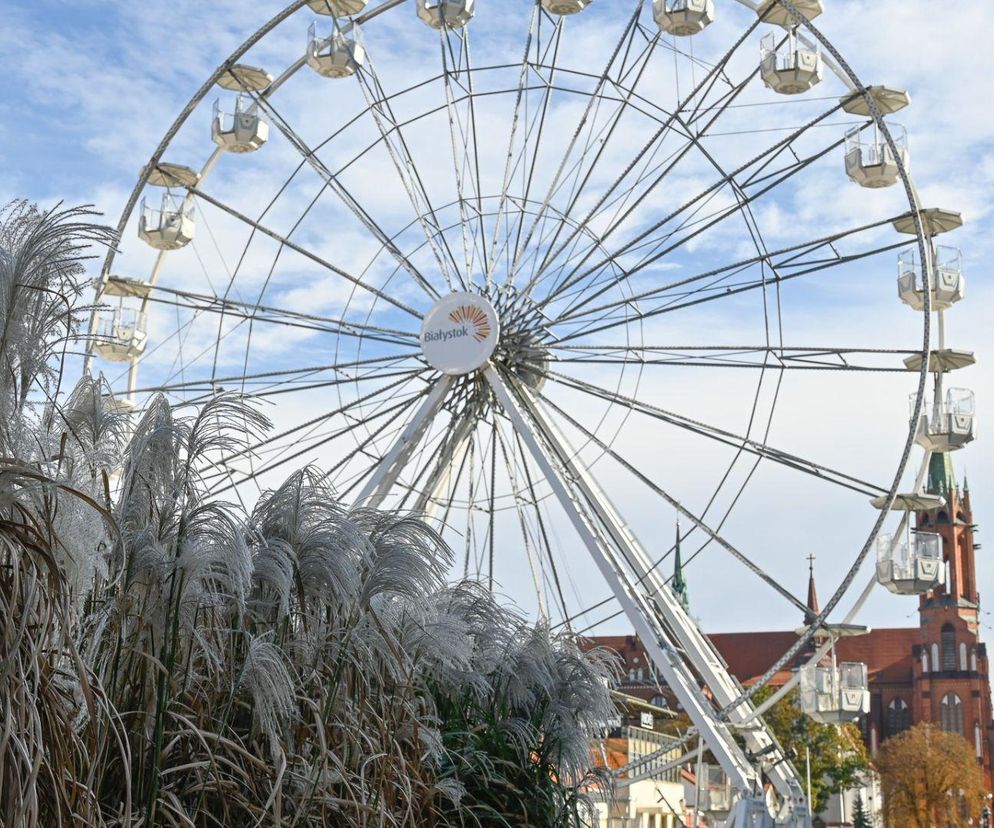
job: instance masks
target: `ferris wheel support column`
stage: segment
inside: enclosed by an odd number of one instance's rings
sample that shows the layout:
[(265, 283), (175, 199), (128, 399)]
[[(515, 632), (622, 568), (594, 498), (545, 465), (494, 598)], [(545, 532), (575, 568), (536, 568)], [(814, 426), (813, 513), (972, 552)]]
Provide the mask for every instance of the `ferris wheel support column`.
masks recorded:
[(594, 521), (564, 480), (567, 475), (559, 462), (554, 462), (540, 442), (533, 426), (495, 368), (488, 365), (483, 372), (503, 410), (528, 448), (585, 546), (641, 638), (653, 661), (729, 777), (746, 809), (754, 809), (757, 797), (761, 797), (756, 771), (726, 725), (718, 719), (709, 702), (698, 687), (696, 678), (683, 661), (644, 595), (626, 574), (620, 561), (611, 553), (610, 544), (600, 537)]
[[(741, 686), (731, 676), (713, 646), (672, 593), (640, 542), (588, 471), (574, 459), (575, 455), (568, 447), (565, 438), (540, 410), (528, 390), (519, 386), (517, 392), (522, 404), (554, 454), (622, 555), (629, 569), (637, 575), (641, 595), (657, 623), (669, 632), (707, 686), (720, 706), (725, 708), (741, 697)], [(767, 774), (783, 801), (782, 805), (799, 817), (807, 813), (808, 805), (799, 781), (786, 764), (783, 750), (761, 720), (756, 721), (751, 703), (741, 702), (729, 711), (730, 725), (751, 722), (743, 731), (747, 747), (754, 755), (761, 756), (770, 764)]]
[(390, 490), (437, 413), (440, 409), (453, 380), (450, 375), (442, 375), (435, 383), (424, 402), (389, 451), (382, 459), (356, 498), (354, 506), (377, 508)]

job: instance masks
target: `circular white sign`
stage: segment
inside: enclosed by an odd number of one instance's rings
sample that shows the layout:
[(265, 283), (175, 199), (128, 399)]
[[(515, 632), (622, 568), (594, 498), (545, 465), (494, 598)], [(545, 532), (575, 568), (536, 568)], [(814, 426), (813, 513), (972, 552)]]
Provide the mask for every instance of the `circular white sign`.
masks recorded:
[(452, 375), (467, 374), (480, 368), (486, 364), (495, 349), (499, 334), (499, 322), (495, 311), (488, 299), (478, 294), (466, 292), (457, 292), (444, 297), (435, 304), (424, 318), (420, 336), (423, 353), (430, 365), (445, 374)]

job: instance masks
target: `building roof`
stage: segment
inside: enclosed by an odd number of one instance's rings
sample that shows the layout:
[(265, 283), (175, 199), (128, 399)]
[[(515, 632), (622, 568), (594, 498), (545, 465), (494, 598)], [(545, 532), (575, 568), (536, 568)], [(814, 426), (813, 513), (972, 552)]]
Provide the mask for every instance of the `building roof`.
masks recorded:
[[(870, 682), (896, 683), (911, 682), (913, 673), (912, 647), (919, 642), (919, 628), (873, 629), (868, 635), (840, 638), (836, 644), (836, 654), (839, 661), (863, 662), (868, 664)], [(775, 631), (771, 632), (721, 633), (708, 636), (728, 664), (730, 672), (746, 686), (765, 673), (798, 639), (795, 631)], [(791, 676), (792, 663), (772, 680), (772, 684), (782, 684)]]

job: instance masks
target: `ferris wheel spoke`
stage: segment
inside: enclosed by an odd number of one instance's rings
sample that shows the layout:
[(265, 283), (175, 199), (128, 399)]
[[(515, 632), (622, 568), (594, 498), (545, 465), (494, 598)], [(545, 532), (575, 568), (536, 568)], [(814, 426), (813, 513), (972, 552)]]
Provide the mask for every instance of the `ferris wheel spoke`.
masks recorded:
[(367, 283), (284, 236), (245, 215), (218, 198), (214, 197), (199, 189), (191, 189), (187, 191), (193, 196), (214, 206), (272, 239), (289, 249), (301, 255), (370, 294), (419, 319), (422, 315), (395, 297)]
[[(579, 203), (606, 153), (613, 148), (611, 142), (626, 112), (631, 108), (640, 81), (650, 65), (651, 58), (660, 38), (658, 33), (649, 39), (645, 48), (631, 60), (627, 68), (629, 54), (624, 57), (618, 79), (607, 78), (619, 97), (600, 96), (590, 120), (591, 126), (579, 156), (560, 177), (561, 182), (553, 196), (569, 183), (566, 205), (560, 212), (564, 217), (570, 217)], [(554, 248), (566, 225), (564, 221), (552, 222), (552, 237), (546, 237), (544, 230), (536, 247), (547, 252), (542, 260), (537, 258), (523, 292), (530, 294), (547, 262), (549, 254)], [(605, 123), (596, 132), (594, 127), (599, 119), (599, 107), (609, 99), (617, 102), (614, 111), (605, 118)], [(588, 228), (577, 225), (559, 252), (572, 242), (580, 242), (580, 232)], [(593, 157), (588, 161), (588, 154)]]
[[(735, 275), (757, 265), (768, 265), (774, 272), (783, 274), (792, 269), (816, 267), (844, 263), (845, 259), (834, 246), (847, 238), (863, 233), (876, 230), (892, 223), (895, 218), (886, 218), (872, 223), (836, 232), (827, 236), (801, 242), (767, 253), (763, 253), (687, 277), (663, 284), (618, 300), (558, 315), (557, 320), (562, 322), (585, 317), (627, 305), (637, 312), (638, 303), (650, 299), (654, 299), (705, 280)], [(894, 249), (895, 245), (886, 245), (868, 249), (866, 255), (874, 255)], [(832, 252), (832, 256), (822, 259), (809, 258), (825, 248)]]
[(854, 364), (853, 357), (896, 357), (903, 358), (919, 354), (918, 350), (850, 347), (795, 347), (783, 345), (748, 345), (726, 346), (676, 345), (672, 346), (619, 344), (613, 345), (596, 344), (592, 345), (550, 345), (551, 352), (562, 351), (566, 354), (555, 356), (555, 362), (562, 364), (626, 364), (671, 366), (766, 369), (785, 370), (817, 370), (907, 372), (907, 366)]
[[(745, 205), (753, 203), (843, 144), (845, 139), (832, 142), (818, 150), (795, 158), (772, 173), (766, 169), (770, 162), (792, 147), (795, 140), (839, 109), (835, 106), (808, 122), (790, 135), (730, 172), (726, 172), (715, 163), (720, 176), (699, 194), (666, 215), (617, 249), (608, 257), (581, 271), (584, 262), (574, 269), (556, 291), (543, 299), (543, 305), (553, 301), (559, 293), (598, 273), (606, 266), (614, 264), (621, 268), (621, 279), (625, 281), (732, 216), (740, 213)], [(700, 218), (700, 211), (728, 186), (739, 191), (736, 204)], [(604, 293), (607, 288), (601, 287), (565, 309), (564, 313), (570, 313)], [(618, 229), (642, 201), (638, 201), (625, 211), (621, 218), (605, 231), (602, 238), (606, 238)], [(649, 250), (635, 263), (622, 266), (618, 259), (626, 253), (641, 251), (646, 246)], [(680, 216), (685, 216), (677, 225), (658, 236), (661, 230)], [(694, 229), (674, 241), (674, 236), (689, 227)], [(753, 169), (753, 177), (747, 176), (744, 183), (738, 178)], [(692, 144), (699, 146), (700, 136), (692, 138)], [(764, 175), (757, 179), (756, 175), (761, 169)]]
[(517, 467), (516, 461), (512, 460), (513, 448), (509, 451), (508, 445), (498, 425), (498, 419), (495, 415), (495, 433), (499, 445), (504, 466), (507, 470), (512, 499), (517, 516), (526, 558), (536, 596), (541, 619), (548, 619), (549, 615), (539, 571), (536, 567), (537, 550), (533, 548), (532, 537), (529, 530), (529, 523), (526, 517), (526, 506), (531, 506), (537, 513), (538, 505), (537, 501), (527, 498), (520, 489), (516, 471)]
[(680, 502), (619, 454), (593, 432), (587, 429), (563, 409), (545, 397), (541, 400), (588, 440), (630, 473), (637, 479), (692, 523), (712, 541), (727, 551), (762, 581), (767, 584), (796, 608), (805, 611), (807, 606), (757, 564), (708, 525)]
[[(761, 463), (761, 458), (755, 458), (745, 478), (719, 518), (714, 531), (721, 532), (750, 481)], [(640, 583), (645, 585), (650, 596), (654, 595), (658, 587), (644, 583), (650, 574), (659, 569), (676, 550), (676, 544), (673, 544), (658, 557), (647, 570), (644, 576), (640, 576)], [(741, 452), (736, 455), (728, 466), (718, 486), (709, 499), (701, 513), (701, 519), (706, 518), (716, 504), (719, 492), (741, 456)], [(584, 607), (566, 620), (570, 622), (615, 603), (617, 599), (612, 595), (608, 595), (594, 603)], [(576, 634), (583, 634), (620, 616), (624, 610), (616, 610), (590, 623), (585, 627), (576, 631)], [(683, 566), (688, 566), (712, 545), (709, 538), (698, 545), (683, 561)], [(692, 537), (699, 530), (693, 525), (688, 531), (678, 536), (681, 543)], [(672, 574), (664, 578), (663, 584), (668, 587), (674, 578)]]
[[(477, 425), (475, 418), (464, 411), (452, 415), (437, 451), (432, 454), (427, 454), (424, 463), (425, 468), (420, 476), (425, 481), (418, 489), (412, 509), (415, 513), (424, 515), (426, 519), (435, 519), (440, 508), (452, 503), (460, 480), (472, 434)], [(439, 522), (444, 526), (445, 520)]]
[[(354, 433), (354, 426), (348, 425), (338, 429), (307, 446), (288, 453), (283, 449), (278, 458), (260, 468), (239, 476), (237, 480), (231, 479), (227, 469), (216, 475), (222, 483), (230, 480), (227, 485), (221, 486), (217, 484), (209, 489), (211, 495), (219, 495), (237, 486), (258, 478), (303, 457), (313, 453), (339, 438)], [(396, 418), (414, 406), (422, 394), (420, 393), (409, 398), (405, 398), (375, 413), (369, 414), (364, 417), (366, 423), (385, 418), (388, 418), (364, 440), (357, 449), (346, 456), (350, 460), (363, 448), (367, 446), (381, 433), (391, 426), (396, 424)], [(342, 466), (347, 460), (342, 460), (325, 473), (325, 478)], [(231, 456), (245, 456), (250, 453), (242, 450)], [(333, 413), (318, 419), (330, 419)], [(296, 441), (293, 446), (298, 446), (300, 441)], [(303, 430), (302, 426), (293, 430)], [(225, 459), (230, 462), (230, 457)]]
[(516, 430), (512, 430), (515, 442), (515, 447), (526, 489), (528, 493), (527, 500), (533, 507), (537, 538), (540, 542), (542, 551), (552, 576), (552, 583), (563, 619), (567, 619), (569, 614), (560, 576), (546, 522), (543, 517), (542, 510), (542, 502), (536, 491), (535, 480), (539, 479), (537, 474), (533, 473), (529, 457), (522, 443), (520, 434)]
[[(588, 121), (601, 102), (601, 94), (608, 83), (611, 71), (624, 51), (627, 44), (638, 30), (638, 21), (641, 11), (641, 3), (629, 19), (602, 72), (599, 77), (578, 124), (564, 152), (541, 206), (527, 231), (522, 235), (520, 226), (515, 244), (510, 273), (508, 277), (509, 282), (514, 278), (518, 270), (520, 257), (529, 246), (532, 238), (541, 221), (550, 207), (553, 199), (560, 188), (571, 157), (580, 141)], [(533, 156), (533, 168), (538, 156), (537, 146)], [(543, 121), (547, 112), (543, 111)]]
[(390, 101), (377, 73), (372, 59), (367, 52), (367, 60), (364, 66), (358, 67), (356, 74), (369, 111), (416, 217), (450, 292), (456, 282), (465, 290), (468, 282), (455, 258), (429, 196), (419, 169), (413, 157), (402, 127), (394, 113)]
[[(800, 277), (808, 276), (874, 256), (906, 248), (908, 243), (901, 241), (853, 253), (843, 254), (833, 249), (831, 240), (817, 245), (831, 247), (835, 255), (831, 258), (804, 260), (794, 256), (790, 263), (779, 263), (773, 259), (778, 253), (760, 255), (751, 259), (724, 266), (595, 307), (582, 312), (556, 317), (560, 325), (580, 323), (580, 328), (561, 335), (557, 340), (560, 344), (619, 327), (629, 321), (627, 316), (620, 319), (608, 319), (607, 314), (626, 307), (639, 320), (768, 287), (771, 281), (767, 276), (729, 284), (726, 280), (757, 265), (769, 267), (775, 275), (773, 281), (777, 286)], [(647, 298), (667, 300), (653, 307), (643, 308), (638, 304)], [(696, 284), (707, 279), (713, 280), (703, 287)], [(841, 238), (849, 232), (835, 236), (834, 240)], [(600, 313), (599, 317), (587, 318), (595, 313)], [(876, 222), (876, 227), (889, 222)]]
[[(249, 93), (260, 110), (266, 114), (285, 138), (324, 183), (353, 214), (365, 228), (431, 298), (437, 298), (439, 294), (424, 276), (402, 252), (340, 180), (319, 158), (276, 110), (270, 98), (253, 93)], [(321, 263), (321, 259), (308, 252), (297, 250)], [(414, 311), (394, 301), (401, 308), (417, 315)], [(373, 289), (360, 284), (368, 290)], [(274, 238), (281, 238), (268, 233)], [(347, 274), (338, 272), (348, 278)], [(358, 282), (352, 277), (350, 281)]]
[[(631, 199), (640, 183), (648, 177), (652, 159), (675, 128), (689, 138), (694, 135), (699, 139), (719, 118), (758, 72), (752, 74), (721, 96), (715, 104), (705, 106), (712, 91), (719, 80), (726, 79), (725, 70), (730, 60), (759, 24), (758, 19), (742, 34), (684, 99), (679, 101), (674, 111), (669, 114), (620, 175), (607, 189), (555, 252), (551, 249), (533, 276), (529, 292), (581, 231), (587, 230), (611, 203), (611, 196), (620, 191), (621, 195), (615, 201), (621, 200), (623, 204)], [(685, 145), (671, 155), (659, 173), (652, 178), (649, 185), (623, 214), (616, 215), (608, 230), (599, 237), (603, 240), (610, 236), (634, 210), (638, 208), (679, 163), (695, 144), (689, 140)], [(709, 123), (694, 133), (690, 128), (702, 114), (712, 115)], [(647, 163), (633, 185), (628, 181), (630, 174), (644, 159)], [(682, 121), (679, 114), (688, 109), (688, 118)], [(580, 265), (590, 256), (589, 252)]]
[[(716, 301), (759, 289), (766, 289), (770, 284), (770, 279), (765, 277), (730, 286), (712, 286), (695, 290), (685, 298), (679, 295), (661, 306), (649, 309), (636, 311), (637, 318), (641, 320)], [(822, 272), (831, 268), (882, 253), (906, 248), (906, 242), (899, 242), (876, 250), (840, 257), (835, 261), (818, 264), (788, 273), (777, 273), (774, 282), (777, 286), (794, 279)], [(583, 329), (560, 337), (558, 341), (562, 343), (616, 328), (620, 325), (628, 323), (627, 318), (596, 324), (596, 320)]]
[[(339, 416), (347, 416), (354, 410), (362, 411), (362, 406), (386, 395), (391, 399), (395, 399), (398, 393), (413, 380), (423, 376), (425, 372), (421, 369), (363, 394), (343, 404), (337, 408), (322, 413), (306, 421), (247, 445), (229, 454), (227, 460), (237, 460), (241, 458), (249, 458), (268, 446), (279, 446), (282, 441), (323, 424)], [(427, 389), (418, 392), (418, 396), (428, 393)], [(354, 427), (353, 423), (346, 427), (345, 431)]]
[[(515, 94), (513, 114), (510, 119), (510, 127), (500, 194), (495, 217), (489, 256), (485, 260), (485, 280), (487, 289), (491, 287), (498, 256), (498, 247), (502, 223), (510, 224), (510, 217), (507, 212), (508, 196), (514, 169), (512, 162), (519, 126), (522, 116), (522, 105), (526, 98), (526, 92), (530, 70), (530, 56), (533, 42), (541, 20), (541, 13), (539, 5), (535, 4), (532, 10), (523, 55), (520, 66)], [(556, 36), (561, 31), (561, 27), (557, 25)]]
[[(470, 46), (470, 29), (465, 27), (458, 30), (440, 30), (440, 46), (454, 175), (457, 189), (466, 269), (466, 280), (470, 281), (475, 270), (477, 254), (484, 270), (488, 261), (487, 234), (484, 218), (482, 183), (479, 152), (479, 136), (477, 128), (476, 93), (474, 86), (474, 72)], [(465, 101), (465, 114), (460, 115), (455, 87), (459, 88), (458, 98)], [(466, 182), (472, 185), (471, 197), (466, 196)], [(458, 41), (458, 48), (453, 50), (452, 41)], [(475, 213), (475, 218), (471, 218), (468, 211)]]
[[(381, 327), (360, 322), (305, 313), (274, 306), (235, 300), (215, 295), (199, 294), (188, 291), (154, 286), (148, 298), (148, 302), (184, 308), (202, 313), (219, 314), (239, 319), (354, 337), (390, 344), (409, 347), (417, 344), (417, 335), (408, 331)], [(155, 294), (165, 294), (172, 299), (158, 298)]]
[[(371, 457), (374, 453), (369, 447), (382, 434), (392, 428), (398, 430), (402, 428), (403, 418), (428, 392), (423, 390), (404, 395), (392, 394), (373, 411), (363, 411), (362, 420), (365, 427), (370, 427), (374, 421), (383, 420), (382, 424), (371, 430), (358, 446), (323, 473), (321, 480), (325, 480), (361, 453)], [(250, 480), (254, 480), (285, 465), (326, 447), (339, 438), (355, 435), (355, 423), (350, 423), (322, 436), (303, 448), (299, 448), (302, 438), (298, 438), (290, 445), (278, 445), (274, 458), (261, 468), (253, 470), (221, 488), (211, 488), (211, 494), (218, 495)], [(290, 429), (286, 433), (304, 431), (332, 418), (337, 414), (344, 414), (357, 407), (355, 400), (337, 410)], [(249, 456), (259, 448), (253, 447), (248, 450), (240, 450), (227, 459)], [(368, 467), (362, 474), (369, 474)], [(410, 377), (402, 382), (411, 382)], [(226, 478), (230, 479), (231, 475), (225, 473)], [(374, 395), (366, 395), (369, 400)]]
[[(289, 394), (299, 394), (313, 391), (334, 389), (342, 386), (357, 385), (361, 382), (382, 381), (399, 378), (410, 378), (425, 369), (421, 367), (415, 369), (407, 368), (368, 373), (358, 378), (346, 376), (335, 379), (309, 379), (302, 377), (295, 380), (286, 379), (278, 382), (260, 383), (257, 388), (249, 383), (241, 383), (240, 394), (248, 399), (261, 400)], [(180, 404), (186, 406), (203, 404), (226, 389), (216, 381), (203, 381), (189, 384), (182, 390), (186, 393), (200, 389), (200, 394), (186, 399)]]
[[(810, 475), (829, 483), (872, 497), (888, 492), (886, 488), (773, 447), (764, 441), (753, 439), (677, 414), (625, 395), (552, 371), (546, 373), (547, 378), (561, 385), (612, 403), (620, 404), (632, 411), (643, 414), (698, 435)], [(540, 398), (549, 405), (562, 410), (544, 395)]]

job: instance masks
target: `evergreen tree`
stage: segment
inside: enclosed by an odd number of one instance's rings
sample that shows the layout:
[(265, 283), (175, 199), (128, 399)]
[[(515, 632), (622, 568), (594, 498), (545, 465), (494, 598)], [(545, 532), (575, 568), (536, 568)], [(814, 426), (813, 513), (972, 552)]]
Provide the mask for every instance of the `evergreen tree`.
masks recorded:
[(865, 808), (861, 794), (856, 798), (853, 815), (853, 828), (872, 828), (872, 824), (871, 819)]

